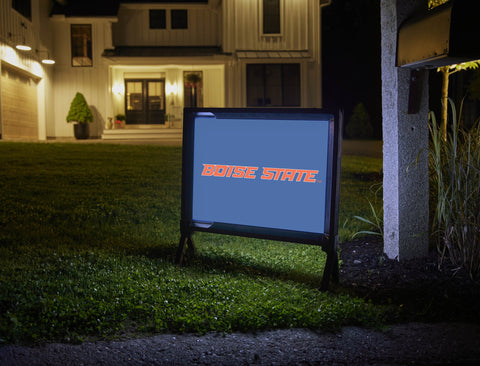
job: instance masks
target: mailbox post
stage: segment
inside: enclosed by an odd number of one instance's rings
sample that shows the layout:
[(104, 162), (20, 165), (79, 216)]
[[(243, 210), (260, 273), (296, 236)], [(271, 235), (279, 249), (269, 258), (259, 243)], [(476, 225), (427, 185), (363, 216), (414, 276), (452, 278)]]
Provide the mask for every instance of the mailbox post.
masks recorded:
[(480, 29), (477, 25), (474, 0), (455, 0), (433, 11), (426, 12), (426, 0), (381, 0), (382, 64), (382, 85), (384, 181), (384, 250), (389, 258), (400, 260), (425, 256), (428, 252), (428, 199), (429, 195), (428, 174), (428, 74), (426, 69), (480, 59)]
[(396, 67), (397, 48), (397, 31), (404, 20), (426, 2), (422, 0), (403, 1), (391, 0), (381, 0), (382, 58), (381, 62), (382, 82), (383, 139), (384, 201), (384, 251), (389, 258), (400, 260), (425, 256), (428, 252), (428, 198), (429, 194), (428, 179), (428, 77), (425, 71), (419, 71), (417, 82), (418, 104), (416, 113), (409, 114), (408, 110), (411, 73), (409, 69)]

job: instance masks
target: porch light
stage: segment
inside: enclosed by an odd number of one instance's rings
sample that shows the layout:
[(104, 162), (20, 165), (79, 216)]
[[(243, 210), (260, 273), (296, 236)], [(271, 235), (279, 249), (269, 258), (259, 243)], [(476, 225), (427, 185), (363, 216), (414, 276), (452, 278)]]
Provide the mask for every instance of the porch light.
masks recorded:
[[(36, 52), (40, 57), (42, 63), (44, 64), (51, 65), (55, 64), (55, 60), (52, 58), (50, 56), (49, 52), (45, 50), (46, 51), (41, 50), (37, 50)], [(47, 56), (43, 57), (41, 55), (42, 53), (46, 55)]]
[(31, 49), (31, 47), (25, 43), (25, 41), (21, 43), (20, 43), (15, 46), (16, 48), (16, 49), (24, 51), (30, 51)]
[(11, 42), (15, 44), (15, 48), (22, 51), (30, 51), (31, 49), (31, 47), (27, 44), (24, 36), (17, 36), (11, 33), (8, 34), (8, 37), (13, 40), (21, 38), (21, 41), (17, 42)]
[(112, 87), (112, 92), (117, 95), (122, 96), (120, 95), (124, 95), (125, 91), (125, 88), (123, 84), (119, 83), (114, 83)]
[(167, 95), (177, 95), (178, 89), (177, 84), (175, 83), (169, 83), (166, 85), (166, 89)]
[(42, 59), (41, 61), (43, 64), (47, 64), (50, 65), (55, 64), (55, 60), (54, 60), (51, 58), (44, 58), (46, 59)]
[[(20, 39), (20, 41), (17, 41), (15, 45), (15, 48), (22, 51), (31, 51), (31, 46), (27, 44), (25, 35), (15, 35), (11, 33), (8, 33), (9, 38), (13, 38)], [(27, 30), (27, 26), (22, 21), (21, 25), (24, 30)]]

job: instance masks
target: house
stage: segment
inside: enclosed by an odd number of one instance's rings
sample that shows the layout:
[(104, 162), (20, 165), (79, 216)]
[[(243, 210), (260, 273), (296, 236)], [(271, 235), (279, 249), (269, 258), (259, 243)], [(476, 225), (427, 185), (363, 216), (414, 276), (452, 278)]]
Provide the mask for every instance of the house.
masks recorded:
[[(52, 139), (73, 138), (73, 128), (65, 120), (71, 102), (77, 91), (84, 95), (94, 115), (94, 121), (90, 127), (90, 136), (104, 139), (125, 138), (164, 138), (181, 136), (183, 108), (188, 106), (211, 107), (321, 107), (321, 10), (330, 0), (179, 0), (175, 1), (71, 0), (0, 0), (1, 113), (0, 118), (2, 139)], [(111, 129), (118, 115), (125, 115), (125, 128)], [(20, 42), (29, 45), (30, 49), (16, 49)]]

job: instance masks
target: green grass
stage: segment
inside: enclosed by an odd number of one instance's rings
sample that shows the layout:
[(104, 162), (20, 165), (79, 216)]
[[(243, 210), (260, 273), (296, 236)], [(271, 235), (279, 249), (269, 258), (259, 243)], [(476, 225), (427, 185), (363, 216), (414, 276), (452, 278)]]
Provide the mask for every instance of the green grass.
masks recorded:
[(370, 206), (371, 203), (376, 213), (376, 214), (383, 213), (383, 205), (382, 178), (381, 174), (382, 168), (382, 159), (357, 156), (342, 156), (342, 163), (339, 224), (339, 232), (340, 242), (350, 240), (353, 235), (358, 232), (364, 230), (375, 230), (375, 228), (367, 225), (363, 222), (353, 217), (355, 216), (363, 217), (375, 222), (375, 219)]
[[(322, 293), (317, 290), (321, 280), (325, 257), (320, 247), (199, 233), (194, 236), (198, 252), (196, 257), (187, 257), (187, 266), (180, 268), (172, 264), (179, 238), (181, 162), (181, 148), (175, 147), (87, 144), (31, 144), (1, 142), (0, 147), (0, 190), (2, 197), (0, 212), (0, 342), (67, 341), (140, 335), (162, 332), (242, 331), (292, 327), (333, 328), (346, 324), (377, 325), (383, 321), (386, 309), (347, 295)], [(368, 199), (375, 197), (370, 187), (377, 182), (382, 160), (345, 156), (343, 160), (341, 197), (340, 232), (342, 240), (347, 240), (351, 234), (364, 228), (360, 221), (351, 218), (355, 215), (369, 217)]]

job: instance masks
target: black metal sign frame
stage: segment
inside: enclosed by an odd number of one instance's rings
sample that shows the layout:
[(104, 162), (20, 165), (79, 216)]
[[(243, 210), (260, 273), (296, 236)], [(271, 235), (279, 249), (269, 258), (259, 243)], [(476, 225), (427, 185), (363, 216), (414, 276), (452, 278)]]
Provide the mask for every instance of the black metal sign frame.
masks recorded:
[(325, 208), (325, 232), (321, 234), (296, 231), (219, 223), (203, 226), (192, 219), (193, 191), (193, 173), (195, 126), (195, 119), (199, 114), (212, 113), (222, 118), (235, 117), (247, 118), (261, 115), (267, 119), (280, 114), (286, 119), (292, 116), (319, 114), (329, 114), (322, 110), (314, 109), (284, 109), (276, 108), (268, 109), (190, 108), (185, 108), (184, 114), (182, 162), (182, 190), (180, 230), (181, 236), (176, 257), (177, 264), (182, 265), (186, 248), (192, 252), (196, 251), (191, 235), (196, 231), (200, 231), (232, 235), (318, 245), (326, 252), (327, 258), (320, 288), (324, 290), (328, 289), (330, 281), (337, 282), (339, 278), (338, 257), (338, 223), (342, 133), (343, 123), (343, 116), (340, 111), (336, 116), (330, 113), (331, 117), (328, 140), (327, 180)]

